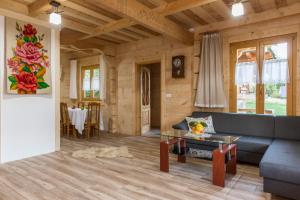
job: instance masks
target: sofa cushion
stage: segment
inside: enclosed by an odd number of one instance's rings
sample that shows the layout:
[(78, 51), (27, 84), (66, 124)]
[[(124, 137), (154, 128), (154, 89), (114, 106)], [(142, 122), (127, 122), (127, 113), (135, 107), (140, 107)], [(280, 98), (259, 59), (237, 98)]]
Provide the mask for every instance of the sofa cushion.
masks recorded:
[[(263, 185), (263, 191), (269, 193), (275, 194), (280, 196), (285, 197), (289, 199), (294, 199), (299, 200), (300, 198), (300, 186), (299, 184), (295, 184), (282, 181), (278, 181), (273, 179), (264, 178)], [(284, 199), (282, 198), (273, 198), (276, 199)]]
[(245, 151), (238, 150), (237, 153), (237, 158), (238, 162), (248, 163), (256, 165), (260, 165), (259, 164), (263, 156), (263, 154), (254, 153)]
[(208, 133), (215, 133), (215, 131), (213, 125), (213, 120), (211, 116), (207, 116), (209, 117), (199, 118), (187, 117), (185, 118), (187, 123), (189, 127), (189, 131), (193, 133), (199, 133), (203, 132)]
[(189, 130), (188, 124), (187, 123), (185, 119), (179, 123), (172, 126), (172, 128), (182, 130)]
[(272, 142), (272, 138), (268, 138), (251, 136), (243, 136), (236, 142), (237, 146), (237, 149), (241, 151), (243, 151), (255, 153), (264, 154), (267, 149)]
[(276, 116), (275, 119), (275, 136), (276, 138), (287, 139), (300, 140), (300, 117), (298, 116)]
[(206, 117), (210, 115), (212, 116), (213, 120), (214, 127), (216, 132), (220, 132), (229, 134), (233, 134), (251, 136), (267, 137), (274, 138), (274, 117), (270, 115), (245, 114), (235, 113), (228, 113), (206, 112), (193, 112), (192, 115), (194, 117)]
[[(238, 139), (235, 143), (238, 145), (237, 148), (238, 151), (243, 151), (247, 152), (260, 154), (264, 154), (268, 148), (271, 144), (273, 140), (272, 138), (261, 137), (251, 136), (242, 136), (234, 134), (229, 134), (231, 135), (238, 136), (240, 136), (239, 141)], [(213, 148), (218, 148), (218, 143), (214, 142), (204, 141), (199, 141), (195, 140), (189, 139), (187, 141), (188, 144), (193, 144), (193, 146), (197, 145), (202, 146), (209, 146)], [(228, 133), (221, 133), (219, 132), (215, 134), (227, 136), (228, 135), (229, 135)]]
[(264, 155), (262, 160), (260, 164), (260, 172), (261, 176), (275, 180), (283, 181), (298, 184), (300, 184), (300, 141), (284, 140), (279, 139), (275, 139), (268, 149)]

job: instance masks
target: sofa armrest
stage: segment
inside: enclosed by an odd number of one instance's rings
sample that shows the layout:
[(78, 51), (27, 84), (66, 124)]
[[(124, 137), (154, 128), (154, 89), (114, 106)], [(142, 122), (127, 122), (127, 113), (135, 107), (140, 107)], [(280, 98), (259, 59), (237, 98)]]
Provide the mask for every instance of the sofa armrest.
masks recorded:
[(188, 124), (187, 123), (185, 119), (179, 123), (172, 126), (172, 128), (182, 130), (189, 130)]

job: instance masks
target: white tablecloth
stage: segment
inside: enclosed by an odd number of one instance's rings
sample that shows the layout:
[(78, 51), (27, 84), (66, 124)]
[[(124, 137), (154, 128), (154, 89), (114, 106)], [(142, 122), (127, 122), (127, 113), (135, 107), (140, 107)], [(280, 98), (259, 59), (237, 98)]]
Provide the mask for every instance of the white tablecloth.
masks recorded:
[(81, 110), (83, 109), (78, 108), (72, 109), (73, 108), (68, 108), (69, 116), (71, 122), (75, 127), (75, 128), (81, 135), (84, 129), (84, 125), (87, 117), (87, 109)]

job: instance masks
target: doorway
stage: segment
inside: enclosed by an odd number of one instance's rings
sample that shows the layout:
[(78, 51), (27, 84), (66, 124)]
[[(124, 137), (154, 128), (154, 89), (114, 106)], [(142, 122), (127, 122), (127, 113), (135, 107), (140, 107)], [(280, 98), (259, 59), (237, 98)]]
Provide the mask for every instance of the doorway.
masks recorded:
[(161, 63), (152, 63), (150, 64), (144, 64), (140, 65), (140, 82), (140, 102), (139, 100), (141, 114), (140, 123), (141, 127), (140, 128), (142, 136), (155, 137), (160, 137), (161, 121)]

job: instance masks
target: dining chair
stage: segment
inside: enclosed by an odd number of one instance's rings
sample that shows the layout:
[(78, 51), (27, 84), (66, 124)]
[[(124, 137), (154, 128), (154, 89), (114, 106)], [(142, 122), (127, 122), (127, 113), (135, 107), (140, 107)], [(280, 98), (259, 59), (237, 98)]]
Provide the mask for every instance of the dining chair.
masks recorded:
[(85, 102), (80, 101), (79, 103), (78, 101), (78, 108), (85, 108)]
[(72, 125), (69, 117), (68, 108), (66, 103), (61, 102), (60, 105), (61, 125), (62, 134), (61, 136), (65, 134), (66, 132), (67, 136), (70, 136), (70, 132), (72, 128), (73, 135), (75, 135), (74, 133), (74, 129)]
[(86, 125), (85, 130), (87, 139), (88, 138), (90, 138), (92, 133), (94, 133), (95, 130), (99, 130), (100, 128), (100, 103), (99, 103), (92, 102), (88, 104), (88, 108), (87, 115)]

